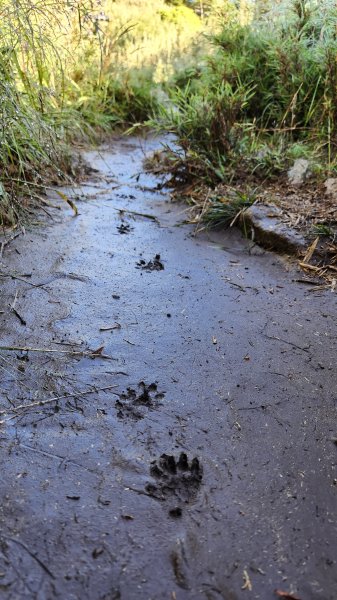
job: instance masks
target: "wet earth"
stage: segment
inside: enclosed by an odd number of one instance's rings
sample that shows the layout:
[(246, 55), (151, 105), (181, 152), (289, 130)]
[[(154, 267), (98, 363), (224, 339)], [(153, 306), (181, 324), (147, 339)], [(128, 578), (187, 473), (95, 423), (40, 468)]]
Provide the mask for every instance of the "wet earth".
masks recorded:
[[(160, 147), (160, 140), (116, 139), (99, 151), (86, 152), (86, 160), (98, 170), (92, 180), (65, 192), (76, 202), (80, 213), (76, 218), (68, 208), (48, 208), (50, 217), (45, 224), (35, 225), (1, 249), (1, 424), (0, 597), (5, 599), (120, 600), (218, 600), (291, 598), (332, 600), (337, 597), (336, 506), (337, 484), (336, 295), (301, 284), (295, 267), (251, 244), (234, 231), (194, 234), (193, 227), (184, 223), (184, 207), (169, 202), (169, 195), (154, 178), (141, 171), (144, 155)], [(56, 204), (56, 194), (51, 193), (49, 201)]]

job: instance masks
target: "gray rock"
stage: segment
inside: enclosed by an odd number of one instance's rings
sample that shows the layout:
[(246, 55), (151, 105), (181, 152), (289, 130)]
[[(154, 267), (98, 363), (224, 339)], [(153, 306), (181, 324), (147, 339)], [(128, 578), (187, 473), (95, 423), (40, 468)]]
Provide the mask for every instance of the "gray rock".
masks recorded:
[(256, 204), (247, 209), (242, 216), (242, 226), (246, 234), (263, 247), (293, 254), (297, 254), (307, 247), (307, 242), (303, 236), (295, 230), (281, 222), (282, 211), (275, 206)]
[(304, 183), (304, 181), (308, 179), (310, 175), (310, 164), (308, 160), (300, 158), (302, 159), (296, 159), (293, 166), (289, 169), (288, 174), (288, 180), (290, 184), (299, 186)]
[(324, 185), (326, 190), (326, 195), (333, 198), (337, 200), (337, 178), (329, 178), (325, 181)]

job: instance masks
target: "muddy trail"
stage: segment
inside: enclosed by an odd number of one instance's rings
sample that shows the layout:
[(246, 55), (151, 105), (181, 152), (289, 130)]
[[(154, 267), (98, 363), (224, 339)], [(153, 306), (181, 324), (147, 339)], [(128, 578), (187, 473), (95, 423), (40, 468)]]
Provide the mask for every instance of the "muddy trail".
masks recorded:
[(204, 233), (195, 238), (192, 227), (184, 224), (183, 207), (171, 203), (154, 178), (142, 172), (143, 155), (161, 146), (155, 140), (118, 139), (98, 152), (86, 152), (87, 161), (99, 171), (91, 181), (68, 192), (78, 203), (79, 215), (51, 210), (53, 221), (34, 227), (3, 248), (1, 271), (1, 430), (0, 597), (5, 599), (68, 600), (217, 600), (290, 598), (335, 600), (337, 585), (336, 551), (337, 437), (336, 414), (336, 295), (296, 282), (300, 275), (287, 263), (244, 240), (235, 232)]

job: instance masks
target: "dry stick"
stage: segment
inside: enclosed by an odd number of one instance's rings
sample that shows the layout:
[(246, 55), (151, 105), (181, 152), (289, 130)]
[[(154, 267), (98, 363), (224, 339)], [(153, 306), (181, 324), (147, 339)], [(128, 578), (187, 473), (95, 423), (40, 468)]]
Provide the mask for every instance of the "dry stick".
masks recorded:
[(294, 279), (291, 281), (298, 283), (310, 285), (314, 286), (321, 285), (322, 285), (321, 282), (317, 282), (309, 280), (303, 279)]
[(34, 284), (21, 277), (13, 275), (14, 274), (8, 274), (0, 272), (0, 277), (8, 277), (14, 280), (18, 280), (23, 282), (32, 287), (36, 288), (40, 288), (47, 293), (49, 293), (50, 292), (42, 287), (43, 286), (47, 284)]
[(308, 346), (303, 347), (299, 346), (294, 343), (287, 340), (285, 340), (277, 336), (271, 336), (264, 333), (262, 335), (267, 338), (273, 340), (279, 341), (283, 343), (285, 343), (292, 346), (293, 347), (302, 351), (307, 352), (310, 350), (310, 345)]
[(18, 291), (16, 291), (15, 296), (13, 302), (10, 306), (10, 310), (20, 321), (22, 325), (26, 325), (27, 324), (25, 320), (19, 313), (15, 308), (18, 296)]
[(119, 386), (116, 384), (114, 385), (108, 386), (100, 388), (95, 388), (95, 389), (67, 394), (63, 396), (54, 397), (46, 400), (42, 400), (33, 402), (28, 404), (23, 404), (11, 409), (0, 411), (0, 415), (4, 416), (10, 413), (15, 413), (21, 410), (43, 406), (63, 399), (79, 397), (85, 395), (102, 391), (108, 391)]
[(56, 579), (54, 575), (49, 569), (43, 561), (34, 553), (24, 544), (19, 540), (14, 538), (8, 537), (6, 539), (11, 541), (16, 544), (22, 547), (39, 565), (52, 579)]
[(109, 326), (104, 327), (104, 326), (99, 328), (99, 331), (108, 331), (117, 329), (121, 329), (121, 325), (118, 323), (113, 324), (115, 325)]
[(92, 351), (71, 351), (51, 349), (35, 348), (27, 347), (5, 346), (0, 346), (0, 350), (14, 351), (31, 352), (52, 353), (65, 354), (73, 356), (94, 357), (111, 358), (110, 356), (102, 354), (103, 353)]
[(24, 233), (24, 230), (21, 230), (15, 234), (10, 238), (9, 239), (2, 242), (1, 241), (0, 252), (0, 258), (2, 258), (5, 247), (16, 238), (20, 235)]
[(11, 311), (19, 320), (22, 325), (26, 326), (27, 324), (25, 320), (18, 312), (14, 307), (11, 307)]
[(133, 346), (136, 346), (136, 344), (124, 338), (123, 337), (123, 341), (124, 341), (129, 344)]
[(146, 213), (142, 213), (130, 210), (123, 208), (121, 208), (111, 207), (115, 210), (119, 212), (123, 212), (137, 216), (139, 216), (145, 218), (150, 219), (160, 224), (159, 220), (158, 219), (155, 215), (148, 214)]

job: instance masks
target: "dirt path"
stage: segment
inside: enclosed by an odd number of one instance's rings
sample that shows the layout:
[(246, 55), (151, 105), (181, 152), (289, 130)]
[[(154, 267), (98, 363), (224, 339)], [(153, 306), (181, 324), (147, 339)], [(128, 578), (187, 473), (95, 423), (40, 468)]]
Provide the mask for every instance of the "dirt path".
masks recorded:
[[(313, 293), (309, 287), (292, 281), (299, 276), (273, 255), (251, 247), (234, 233), (205, 235), (194, 239), (191, 226), (174, 226), (183, 220), (180, 207), (172, 206), (151, 177), (140, 174), (144, 142), (130, 139), (87, 156), (102, 172), (91, 187), (86, 184), (78, 218), (54, 212), (55, 223), (27, 233), (7, 247), (0, 272), (20, 278), (1, 277), (1, 345), (38, 348), (77, 353), (0, 351), (1, 387), (1, 464), (0, 597), (5, 599), (126, 600), (276, 599), (275, 588), (304, 600), (335, 600), (337, 585), (336, 550), (336, 353), (336, 295), (327, 292)], [(72, 396), (14, 413), (14, 406), (68, 395)], [(147, 151), (156, 148), (156, 142), (147, 142)], [(133, 213), (152, 214), (156, 220)], [(121, 208), (134, 212), (119, 214)]]

